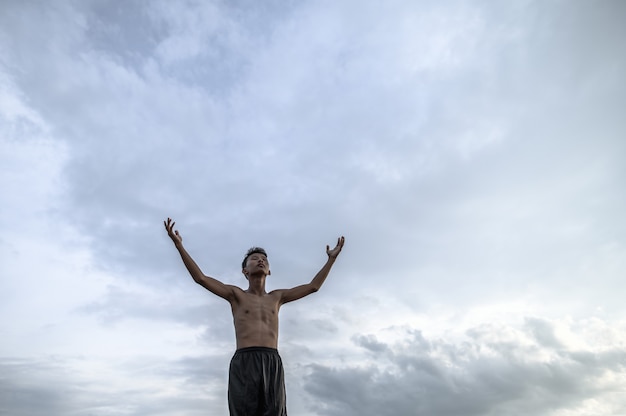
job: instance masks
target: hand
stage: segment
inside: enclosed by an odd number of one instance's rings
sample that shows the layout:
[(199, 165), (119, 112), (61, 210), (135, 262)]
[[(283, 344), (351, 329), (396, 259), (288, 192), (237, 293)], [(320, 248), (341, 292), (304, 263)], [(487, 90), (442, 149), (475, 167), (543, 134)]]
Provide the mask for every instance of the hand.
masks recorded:
[(345, 241), (345, 239), (343, 236), (339, 238), (337, 244), (334, 249), (330, 250), (330, 248), (327, 244), (326, 248), (326, 251), (329, 258), (336, 259), (337, 255), (338, 256), (342, 249)]
[(181, 237), (178, 231), (173, 229), (175, 222), (171, 220), (168, 216), (167, 221), (168, 222), (164, 221), (164, 225), (167, 231), (169, 236), (175, 244), (182, 244), (182, 235)]

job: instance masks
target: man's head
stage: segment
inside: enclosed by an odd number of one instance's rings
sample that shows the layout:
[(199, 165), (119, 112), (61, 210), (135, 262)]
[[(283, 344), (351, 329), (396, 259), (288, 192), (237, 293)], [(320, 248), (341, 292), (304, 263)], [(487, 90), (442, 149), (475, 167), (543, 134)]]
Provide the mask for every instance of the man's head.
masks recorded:
[(266, 275), (270, 275), (269, 264), (266, 251), (260, 247), (251, 247), (247, 252), (242, 262), (242, 272), (248, 279), (248, 274), (262, 269), (266, 272)]

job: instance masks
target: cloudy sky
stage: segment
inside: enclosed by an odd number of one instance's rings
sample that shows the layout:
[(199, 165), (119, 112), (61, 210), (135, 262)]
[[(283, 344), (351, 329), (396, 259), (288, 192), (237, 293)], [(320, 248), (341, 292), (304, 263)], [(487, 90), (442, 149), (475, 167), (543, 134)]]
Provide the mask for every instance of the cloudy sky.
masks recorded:
[(345, 234), (346, 246), (321, 292), (282, 308), (279, 346), (286, 370), (288, 408), (291, 415), (602, 416), (626, 414), (626, 190), (626, 24), (626, 1), (317, 1), (72, 1), (0, 0), (0, 414), (9, 416), (226, 415), (227, 366), (236, 346), (229, 305), (192, 282), (161, 223), (174, 217), (188, 250), (206, 273), (230, 284), (247, 285), (238, 265), (252, 244), (267, 248), (272, 269), (268, 290), (307, 283), (326, 261), (325, 246)]

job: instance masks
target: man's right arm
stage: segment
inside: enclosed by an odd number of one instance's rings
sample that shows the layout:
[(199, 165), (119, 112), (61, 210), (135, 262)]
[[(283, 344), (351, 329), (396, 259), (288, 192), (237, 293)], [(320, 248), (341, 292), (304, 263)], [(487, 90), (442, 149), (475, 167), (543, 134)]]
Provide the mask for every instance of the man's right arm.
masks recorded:
[(216, 295), (230, 302), (235, 299), (235, 286), (225, 284), (216, 279), (205, 275), (183, 246), (182, 243), (182, 238), (177, 230), (173, 229), (175, 223), (169, 217), (164, 224), (168, 234), (174, 243), (179, 253), (184, 264), (194, 281)]

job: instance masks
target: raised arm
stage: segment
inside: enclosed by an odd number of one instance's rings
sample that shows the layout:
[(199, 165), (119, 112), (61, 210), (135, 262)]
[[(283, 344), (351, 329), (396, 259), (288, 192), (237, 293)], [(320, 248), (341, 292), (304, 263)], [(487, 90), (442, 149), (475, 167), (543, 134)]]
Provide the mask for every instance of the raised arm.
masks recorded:
[(328, 256), (328, 260), (311, 281), (310, 283), (302, 285), (289, 289), (282, 290), (281, 297), (281, 304), (294, 301), (313, 293), (317, 292), (319, 290), (326, 279), (337, 257), (341, 251), (345, 242), (345, 238), (343, 236), (338, 239), (337, 245), (331, 250), (327, 244), (326, 251)]
[(174, 230), (175, 222), (168, 218), (164, 221), (164, 225), (170, 237), (174, 243), (181, 257), (184, 264), (195, 282), (206, 288), (208, 290), (216, 295), (230, 301), (235, 300), (234, 291), (235, 286), (227, 285), (215, 279), (204, 274), (196, 263), (187, 252), (183, 246), (182, 241), (182, 236), (180, 235), (178, 230)]

